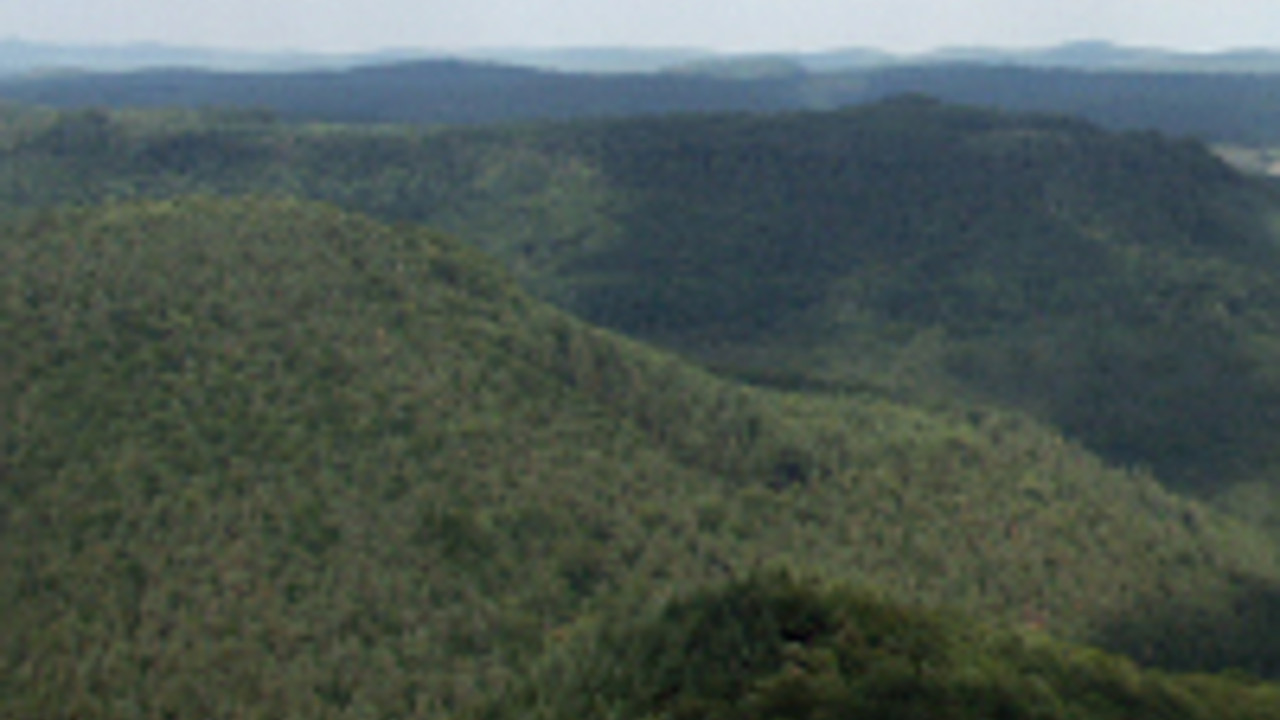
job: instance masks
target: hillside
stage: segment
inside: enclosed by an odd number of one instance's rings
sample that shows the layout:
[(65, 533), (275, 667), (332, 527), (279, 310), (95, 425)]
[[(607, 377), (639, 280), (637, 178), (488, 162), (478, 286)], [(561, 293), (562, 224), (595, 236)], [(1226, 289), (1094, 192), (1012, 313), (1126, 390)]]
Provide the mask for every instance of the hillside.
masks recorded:
[(838, 383), (887, 386), (921, 398), (961, 396), (1019, 407), (1047, 421), (1117, 463), (1148, 466), (1173, 487), (1212, 494), (1238, 483), (1275, 483), (1279, 475), (1280, 379), (1271, 371), (1280, 361), (1280, 298), (1273, 280), (1280, 271), (1280, 197), (1270, 187), (1241, 178), (1196, 143), (1171, 142), (1152, 135), (1113, 135), (1079, 122), (1052, 117), (1014, 116), (903, 101), (842, 113), (768, 118), (677, 119), (616, 124), (581, 142), (618, 200), (610, 237), (559, 266), (547, 283), (587, 319), (669, 344), (718, 365)]
[(926, 402), (974, 401), (1018, 408), (1052, 425), (1117, 464), (1150, 468), (1168, 486), (1218, 500), (1280, 530), (1275, 501), (1258, 501), (1276, 492), (1280, 381), (1273, 370), (1280, 347), (1280, 296), (1272, 279), (1280, 269), (1275, 242), (1280, 199), (1273, 188), (1236, 174), (1199, 144), (1146, 134), (1113, 134), (1081, 121), (1053, 116), (1002, 114), (905, 97), (861, 109), (768, 116), (722, 115), (600, 121), (482, 130), (349, 129), (326, 126), (290, 127), (252, 113), (19, 113), (0, 135), (0, 210), (192, 191), (296, 193), (388, 219), (447, 229), (501, 259), (531, 290), (592, 321), (668, 345), (739, 378), (796, 388), (861, 388)]
[(547, 645), (588, 619), (773, 560), (880, 587), (897, 599), (956, 607), (992, 621), (1029, 623), (1169, 667), (1280, 670), (1274, 643), (1280, 595), (1280, 551), (1252, 529), (1163, 491), (1151, 477), (1109, 469), (1086, 451), (1018, 416), (988, 411), (926, 412), (882, 399), (776, 393), (733, 385), (651, 349), (583, 324), (524, 295), (495, 264), (445, 237), (409, 227), (393, 227), (296, 200), (184, 199), (32, 214), (0, 231), (0, 328), (6, 338), (0, 380), (0, 717), (211, 717), (252, 711), (274, 717), (438, 714), (494, 695)]

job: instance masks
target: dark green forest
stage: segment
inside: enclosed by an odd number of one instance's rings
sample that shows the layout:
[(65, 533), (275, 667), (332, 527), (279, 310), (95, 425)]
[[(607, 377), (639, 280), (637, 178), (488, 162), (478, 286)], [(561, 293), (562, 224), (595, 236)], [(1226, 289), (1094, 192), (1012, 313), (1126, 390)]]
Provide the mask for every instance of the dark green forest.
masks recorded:
[(1275, 190), (1231, 171), (1198, 142), (1110, 131), (1063, 116), (1012, 115), (909, 97), (840, 112), (700, 115), (466, 129), (286, 124), (262, 111), (0, 109), (0, 581), (0, 718), (712, 717), (1273, 718), (1280, 663), (1280, 556), (1276, 442), (1278, 323)]
[(717, 718), (937, 718), (949, 720), (1007, 718), (1165, 719), (1211, 720), (1277, 716), (1280, 698), (1275, 688), (1257, 684), (1244, 688), (1222, 678), (1145, 673), (1128, 660), (1058, 642), (1045, 635), (992, 631), (950, 614), (898, 606), (875, 594), (846, 587), (830, 587), (783, 572), (763, 572), (679, 599), (640, 617), (619, 617), (602, 633), (549, 654), (530, 679), (476, 715), (481, 718), (526, 717), (549, 718), (611, 717)]

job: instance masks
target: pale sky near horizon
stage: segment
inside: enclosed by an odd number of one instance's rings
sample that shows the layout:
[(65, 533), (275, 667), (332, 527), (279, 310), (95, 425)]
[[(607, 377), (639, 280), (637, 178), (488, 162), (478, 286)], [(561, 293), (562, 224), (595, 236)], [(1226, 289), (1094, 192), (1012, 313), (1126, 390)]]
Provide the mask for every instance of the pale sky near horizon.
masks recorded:
[(433, 50), (504, 47), (588, 47), (605, 46), (694, 47), (730, 51), (772, 51), (872, 47), (907, 53), (954, 46), (1038, 47), (1085, 39), (1101, 39), (1123, 44), (1203, 51), (1233, 48), (1280, 48), (1280, 0), (479, 0), (0, 0), (0, 38), (80, 44), (117, 44), (141, 42), (234, 49), (347, 52), (397, 48)]

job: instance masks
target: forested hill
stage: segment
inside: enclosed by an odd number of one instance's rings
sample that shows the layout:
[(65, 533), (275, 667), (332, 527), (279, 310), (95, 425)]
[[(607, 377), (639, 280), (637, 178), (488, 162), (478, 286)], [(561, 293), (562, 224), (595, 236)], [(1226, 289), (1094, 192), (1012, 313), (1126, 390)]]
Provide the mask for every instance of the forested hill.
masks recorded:
[(1152, 134), (1113, 134), (1068, 118), (1008, 115), (906, 99), (845, 112), (765, 118), (670, 119), (620, 123), (572, 133), (588, 166), (598, 168), (615, 201), (607, 236), (554, 267), (541, 281), (567, 305), (594, 321), (669, 343), (715, 363), (830, 381), (911, 383), (926, 395), (975, 397), (1020, 407), (1039, 416), (1116, 462), (1146, 466), (1177, 487), (1214, 494), (1257, 483), (1275, 489), (1280, 471), (1280, 309), (1280, 198), (1272, 189), (1237, 175), (1196, 142), (1171, 141)]
[(1234, 144), (1280, 145), (1280, 74), (1111, 71), (1005, 67), (976, 64), (935, 64), (826, 72), (806, 71), (798, 61), (773, 58), (733, 60), (678, 72), (609, 74), (563, 73), (468, 61), (425, 60), (338, 70), (262, 73), (159, 69), (120, 73), (60, 74), (0, 80), (0, 99), (68, 108), (105, 107), (238, 107), (270, 110), (285, 119), (336, 122), (403, 122), (419, 124), (483, 124), (540, 119), (717, 111), (790, 111), (862, 104), (906, 93), (924, 93), (951, 101), (999, 108), (1073, 114), (1116, 129), (1148, 129)]
[(254, 191), (302, 194), (389, 219), (442, 227), (496, 255), (538, 294), (597, 322), (679, 348), (737, 375), (794, 385), (872, 387), (935, 398), (966, 397), (1018, 407), (1052, 424), (1117, 463), (1149, 467), (1168, 483), (1211, 495), (1234, 494), (1231, 503), (1255, 513), (1276, 506), (1257, 497), (1275, 485), (1280, 380), (1274, 373), (1280, 328), (1275, 229), (1280, 206), (1273, 189), (1236, 174), (1195, 141), (1172, 141), (1153, 134), (1114, 134), (1071, 118), (998, 113), (906, 98), (844, 111), (767, 116), (723, 115), (597, 121), (484, 130), (349, 129), (283, 125), (253, 114), (11, 111), (0, 157), (0, 208), (96, 202), (108, 197)]
[[(881, 587), (895, 601), (951, 606), (989, 621), (1036, 626), (1165, 666), (1275, 673), (1280, 551), (1252, 529), (1162, 490), (1149, 476), (1110, 469), (1084, 450), (1018, 416), (994, 412), (928, 412), (884, 400), (791, 395), (736, 386), (651, 349), (581, 323), (523, 294), (496, 264), (458, 243), (425, 230), (390, 226), (297, 199), (204, 199), (111, 203), (102, 208), (34, 214), (0, 228), (0, 323), (5, 335), (0, 397), (0, 714), (12, 717), (441, 716), (513, 690), (540, 652), (660, 598), (769, 561)], [(978, 658), (964, 676), (1016, 690)], [(1134, 672), (1114, 663), (1099, 682), (1130, 687)], [(936, 637), (914, 635), (928, 649), (951, 642), (941, 627)], [(762, 667), (744, 668), (736, 682), (751, 683)], [(637, 682), (662, 667), (634, 666)], [(907, 628), (890, 617), (877, 632)], [(1223, 692), (1252, 692), (1216, 681)]]

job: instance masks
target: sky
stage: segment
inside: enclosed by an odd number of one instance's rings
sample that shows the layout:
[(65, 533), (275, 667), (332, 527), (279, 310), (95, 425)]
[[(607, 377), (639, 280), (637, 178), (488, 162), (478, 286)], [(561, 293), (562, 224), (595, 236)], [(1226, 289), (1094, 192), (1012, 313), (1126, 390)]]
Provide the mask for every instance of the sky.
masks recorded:
[(789, 51), (871, 46), (897, 52), (917, 52), (956, 46), (1039, 47), (1097, 38), (1122, 44), (1202, 51), (1236, 48), (1280, 47), (1280, 0), (212, 0), (0, 0), (0, 38), (80, 44), (119, 44), (139, 42), (232, 49), (361, 52), (385, 49), (458, 50), (476, 48), (633, 46), (646, 47), (693, 47), (725, 51)]

